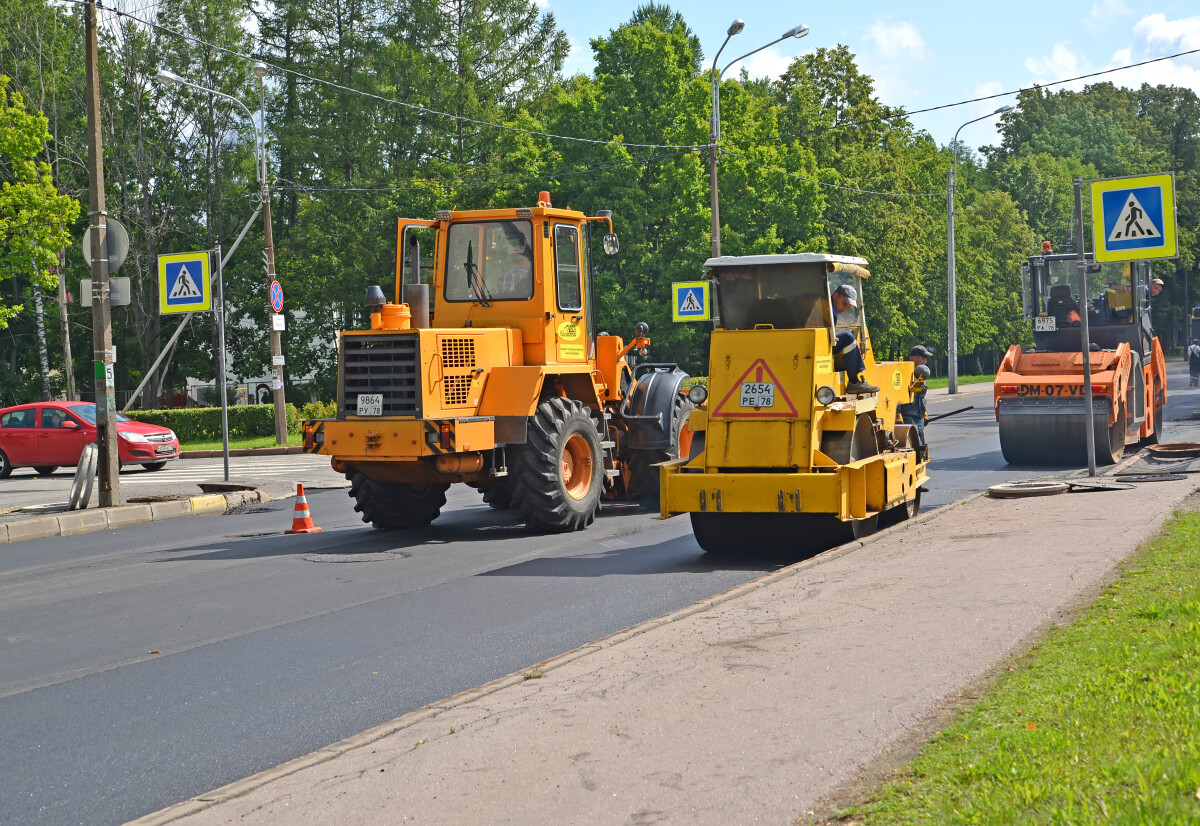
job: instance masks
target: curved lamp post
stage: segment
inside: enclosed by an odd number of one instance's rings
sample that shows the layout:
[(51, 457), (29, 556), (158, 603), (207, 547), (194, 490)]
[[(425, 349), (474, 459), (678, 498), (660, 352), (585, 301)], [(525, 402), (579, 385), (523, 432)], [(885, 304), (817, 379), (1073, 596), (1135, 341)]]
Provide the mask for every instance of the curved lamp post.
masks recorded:
[[(268, 70), (265, 64), (256, 62), (252, 71), (258, 79), (260, 92), (260, 127), (250, 109), (237, 97), (193, 83), (165, 69), (160, 69), (156, 79), (163, 84), (186, 86), (233, 102), (246, 114), (255, 132), (256, 175), (261, 189), (261, 200), (264, 222), (264, 261), (266, 269), (266, 281), (268, 289), (275, 278), (273, 239), (265, 143), (265, 85), (264, 80)], [(276, 443), (284, 446), (287, 442), (286, 404), (283, 386), (283, 369), (281, 365), (282, 350), (280, 333), (272, 324), (269, 337), (272, 362), (271, 369)]]
[(809, 34), (809, 26), (799, 25), (789, 30), (776, 39), (732, 60), (718, 74), (717, 63), (722, 52), (732, 37), (744, 29), (744, 22), (737, 18), (728, 28), (726, 38), (714, 57), (711, 73), (712, 91), (712, 114), (710, 122), (710, 132), (709, 161), (712, 228), (712, 258), (720, 257), (720, 225), (717, 166), (717, 145), (720, 139), (719, 86), (721, 78), (730, 67), (742, 60), (788, 38), (801, 38)]
[(958, 135), (965, 126), (1013, 110), (1014, 106), (1006, 105), (988, 114), (964, 123), (956, 130), (952, 144), (952, 166), (948, 173), (947, 201), (948, 215), (948, 367), (948, 394), (958, 393), (956, 280), (954, 226), (954, 201), (956, 178)]

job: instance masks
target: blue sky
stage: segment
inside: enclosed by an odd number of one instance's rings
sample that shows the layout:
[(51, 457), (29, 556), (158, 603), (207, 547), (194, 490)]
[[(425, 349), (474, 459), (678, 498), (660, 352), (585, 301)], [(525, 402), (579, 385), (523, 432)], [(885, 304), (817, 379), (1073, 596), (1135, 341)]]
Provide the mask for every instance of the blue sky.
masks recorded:
[[(778, 76), (795, 56), (819, 48), (844, 43), (856, 54), (860, 68), (875, 79), (878, 95), (884, 103), (916, 110), (1075, 76), (1200, 47), (1200, 3), (1175, 0), (1142, 3), (1137, 0), (1012, 0), (1006, 3), (900, 3), (877, 0), (831, 4), (760, 0), (742, 5), (711, 0), (677, 0), (669, 5), (681, 14), (701, 40), (708, 66), (734, 16), (744, 19), (745, 31), (733, 38), (722, 55), (721, 64), (778, 37), (795, 24), (808, 23), (812, 32), (804, 39), (786, 41), (743, 62), (753, 77)], [(537, 0), (569, 35), (572, 47), (566, 71), (591, 73), (593, 66), (589, 41), (628, 20), (642, 0)], [(1108, 75), (1104, 79), (1135, 88), (1143, 83), (1184, 85), (1200, 93), (1200, 54)], [(1011, 97), (912, 117), (915, 124), (946, 145), (961, 124), (1013, 101)], [(994, 128), (986, 120), (965, 128), (960, 139), (972, 147), (994, 141)]]

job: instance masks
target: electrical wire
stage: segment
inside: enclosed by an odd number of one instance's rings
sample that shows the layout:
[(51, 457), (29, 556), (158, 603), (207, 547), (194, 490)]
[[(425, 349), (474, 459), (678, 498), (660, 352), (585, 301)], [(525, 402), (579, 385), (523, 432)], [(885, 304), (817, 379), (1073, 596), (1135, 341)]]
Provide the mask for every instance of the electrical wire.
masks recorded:
[(804, 176), (774, 167), (759, 163), (743, 155), (727, 151), (723, 153), (765, 170), (826, 187), (857, 193), (891, 197), (908, 198), (945, 197), (946, 192), (928, 193), (899, 193), (861, 189), (822, 181)]
[[(350, 87), (310, 75), (306, 73), (258, 60), (252, 56), (208, 42), (196, 37), (147, 20), (119, 9), (99, 7), (143, 25), (248, 61), (261, 62), (279, 72), (296, 76), (314, 83), (427, 114), (530, 136), (598, 145), (613, 145), (634, 148), (687, 150), (709, 149), (710, 144), (663, 144), (637, 143), (563, 135), (490, 122), (439, 111), (420, 105), (397, 100)], [(771, 142), (781, 138), (794, 137), (888, 121), (1015, 95), (1033, 88), (1049, 88), (1200, 53), (1198, 48), (1142, 61), (1014, 90), (996, 93), (916, 110), (901, 109), (894, 114), (854, 121), (849, 121), (771, 137), (744, 141), (724, 142), (724, 146), (748, 146)], [(76, 5), (86, 5), (88, 0), (65, 0)]]

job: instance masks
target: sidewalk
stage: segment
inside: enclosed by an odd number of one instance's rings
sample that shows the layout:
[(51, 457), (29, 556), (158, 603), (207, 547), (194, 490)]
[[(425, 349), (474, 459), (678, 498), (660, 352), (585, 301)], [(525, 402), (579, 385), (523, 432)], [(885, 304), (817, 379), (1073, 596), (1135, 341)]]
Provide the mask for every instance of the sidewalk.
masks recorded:
[(724, 594), (420, 710), (320, 751), (136, 821), (145, 824), (366, 824), (407, 821), (426, 823), (794, 823), (880, 756), (918, 736), (921, 726), (1049, 624), (1062, 620), (1114, 575), (1114, 566), (1151, 536), (1200, 482), (1191, 477), (1183, 481), (1150, 483), (1128, 491), (1079, 493), (1015, 500), (975, 497), (748, 583)]

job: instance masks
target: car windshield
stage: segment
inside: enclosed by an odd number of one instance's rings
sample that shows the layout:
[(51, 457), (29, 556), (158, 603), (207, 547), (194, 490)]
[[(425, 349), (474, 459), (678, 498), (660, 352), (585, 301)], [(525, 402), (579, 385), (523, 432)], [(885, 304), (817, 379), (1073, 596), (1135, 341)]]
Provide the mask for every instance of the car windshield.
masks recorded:
[[(67, 406), (71, 412), (89, 424), (96, 425), (96, 408), (95, 404), (81, 403)], [(116, 413), (116, 420), (120, 423), (133, 421), (119, 413)]]

